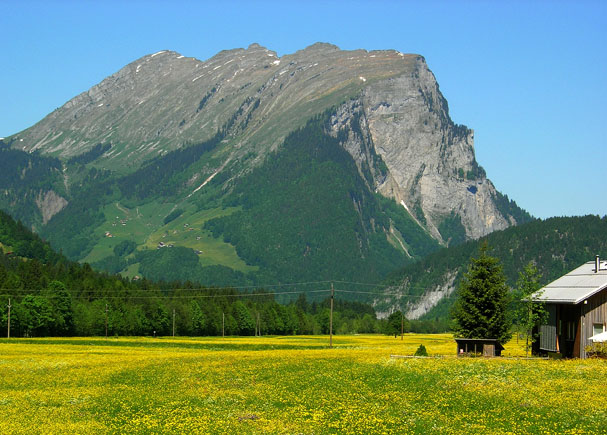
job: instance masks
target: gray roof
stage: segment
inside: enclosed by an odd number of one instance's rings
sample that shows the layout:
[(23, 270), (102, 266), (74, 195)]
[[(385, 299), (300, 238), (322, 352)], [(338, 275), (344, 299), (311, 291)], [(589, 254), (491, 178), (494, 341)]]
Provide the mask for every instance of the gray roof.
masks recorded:
[(567, 303), (576, 304), (581, 302), (602, 290), (607, 288), (607, 262), (600, 260), (599, 272), (595, 272), (595, 261), (591, 261), (584, 264), (542, 288), (532, 296), (532, 300), (539, 301), (557, 303)]

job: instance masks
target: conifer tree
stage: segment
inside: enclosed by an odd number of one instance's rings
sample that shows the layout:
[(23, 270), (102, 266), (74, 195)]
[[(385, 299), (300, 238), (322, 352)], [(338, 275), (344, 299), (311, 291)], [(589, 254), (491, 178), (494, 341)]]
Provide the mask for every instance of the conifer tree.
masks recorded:
[(452, 317), (454, 321), (454, 332), (457, 337), (484, 339), (496, 339), (501, 344), (506, 343), (511, 337), (511, 320), (508, 312), (509, 292), (499, 259), (487, 255), (488, 247), (486, 243), (480, 247), (480, 255), (478, 259), (472, 259), (468, 270), (460, 284), (458, 298), (455, 303), (452, 313)]

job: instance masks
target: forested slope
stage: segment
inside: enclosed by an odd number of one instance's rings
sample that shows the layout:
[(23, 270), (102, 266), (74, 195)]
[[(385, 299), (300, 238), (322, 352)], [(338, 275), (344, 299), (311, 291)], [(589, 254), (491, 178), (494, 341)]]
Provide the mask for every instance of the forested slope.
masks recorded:
[[(308, 303), (304, 292), (291, 288), (258, 289), (209, 288), (188, 281), (154, 282), (145, 279), (129, 280), (119, 276), (96, 272), (87, 264), (73, 262), (54, 252), (49, 245), (5, 213), (0, 211), (0, 320), (4, 326), (8, 324), (8, 306), (11, 306), (11, 336), (37, 337), (42, 336), (76, 336), (104, 335), (106, 331), (110, 335), (171, 335), (174, 318), (176, 335), (222, 335), (251, 335), (257, 332), (264, 334), (300, 334), (327, 333), (329, 322), (329, 301)], [(386, 323), (378, 322), (372, 307), (357, 302), (337, 301), (334, 316), (335, 332), (378, 332)], [(299, 294), (296, 301), (286, 306), (275, 302), (275, 295), (286, 292)], [(329, 296), (328, 282), (322, 294)]]
[(400, 296), (376, 297), (376, 310), (383, 311), (391, 307), (407, 307), (410, 312), (427, 300), (429, 292), (442, 292), (442, 298), (430, 311), (422, 315), (421, 319), (432, 320), (446, 324), (450, 308), (456, 295), (455, 290), (472, 257), (478, 256), (480, 246), (486, 242), (489, 247), (489, 253), (500, 260), (509, 285), (513, 287), (525, 265), (532, 261), (542, 275), (542, 283), (546, 284), (586, 262), (594, 259), (595, 255), (607, 256), (607, 217), (589, 216), (579, 217), (559, 217), (533, 221), (529, 223), (493, 233), (478, 240), (439, 250), (415, 264), (409, 265), (394, 273), (382, 284), (380, 293), (399, 293)]

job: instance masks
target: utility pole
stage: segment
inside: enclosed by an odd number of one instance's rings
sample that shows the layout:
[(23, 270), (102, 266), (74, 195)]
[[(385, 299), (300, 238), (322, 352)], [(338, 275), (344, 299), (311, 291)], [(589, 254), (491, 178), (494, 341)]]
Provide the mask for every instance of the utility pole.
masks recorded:
[(173, 322), (172, 327), (173, 325), (172, 330), (172, 336), (175, 337), (175, 308), (173, 308)]
[(259, 336), (261, 336), (260, 323), (260, 314), (261, 313), (257, 312), (257, 328)]
[(225, 313), (222, 312), (222, 337), (225, 337)]
[(404, 334), (404, 315), (401, 309), (401, 340), (403, 340)]
[(106, 302), (105, 311), (105, 337), (107, 340), (108, 334), (108, 305)]
[(11, 301), (9, 297), (8, 304), (8, 325), (7, 334), (7, 338), (10, 338), (10, 324), (11, 306)]
[(333, 314), (334, 294), (334, 286), (332, 282), (331, 284), (331, 288), (330, 307), (330, 323), (329, 328), (330, 338), (329, 347), (332, 348), (333, 327)]

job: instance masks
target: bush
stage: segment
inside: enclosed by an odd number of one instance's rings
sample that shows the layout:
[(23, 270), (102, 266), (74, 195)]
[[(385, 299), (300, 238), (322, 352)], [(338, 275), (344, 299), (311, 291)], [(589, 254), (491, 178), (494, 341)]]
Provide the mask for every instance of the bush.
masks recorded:
[(414, 355), (415, 356), (428, 356), (427, 350), (423, 344), (420, 344)]
[(586, 353), (589, 358), (596, 358), (607, 359), (607, 342), (600, 342), (598, 343), (594, 343), (591, 345), (585, 347)]
[(180, 208), (177, 208), (171, 212), (164, 218), (163, 223), (166, 225), (179, 217), (183, 214), (184, 210)]

